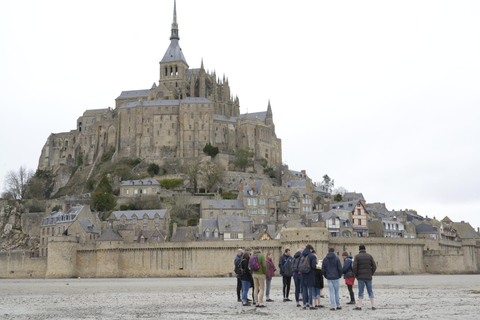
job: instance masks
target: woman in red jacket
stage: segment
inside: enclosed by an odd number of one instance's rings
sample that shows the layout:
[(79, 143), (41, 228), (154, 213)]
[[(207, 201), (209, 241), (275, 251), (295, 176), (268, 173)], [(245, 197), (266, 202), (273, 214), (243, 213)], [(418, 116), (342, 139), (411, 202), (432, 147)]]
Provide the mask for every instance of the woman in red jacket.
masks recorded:
[(267, 265), (266, 284), (266, 302), (272, 302), (275, 300), (270, 299), (269, 295), (270, 291), (271, 281), (273, 277), (276, 270), (275, 264), (273, 262), (273, 252), (269, 251), (267, 254), (266, 259)]

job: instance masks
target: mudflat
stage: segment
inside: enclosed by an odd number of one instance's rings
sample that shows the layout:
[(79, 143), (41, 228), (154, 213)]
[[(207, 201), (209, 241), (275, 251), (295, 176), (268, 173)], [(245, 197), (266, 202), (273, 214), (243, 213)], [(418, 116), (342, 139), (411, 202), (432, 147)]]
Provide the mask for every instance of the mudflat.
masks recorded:
[[(376, 310), (371, 310), (370, 301), (366, 292), (362, 311), (355, 311), (352, 306), (345, 303), (349, 301), (347, 288), (342, 278), (340, 290), (342, 310), (330, 311), (328, 288), (323, 291), (324, 297), (321, 302), (326, 308), (315, 310), (303, 310), (297, 307), (295, 302), (283, 302), (281, 294), (282, 282), (281, 276), (273, 278), (270, 298), (276, 301), (266, 303), (267, 308), (244, 307), (236, 300), (236, 278), (165, 278), (117, 279), (0, 279), (0, 319), (193, 319), (244, 319), (254, 317), (260, 319), (317, 319), (325, 316), (331, 319), (417, 319), (421, 318), (436, 319), (477, 319), (480, 315), (480, 275), (407, 275), (405, 276), (374, 276), (373, 283)], [(292, 280), (292, 288), (290, 298), (294, 300), (294, 285)], [(356, 282), (354, 289), (356, 297), (358, 290)]]

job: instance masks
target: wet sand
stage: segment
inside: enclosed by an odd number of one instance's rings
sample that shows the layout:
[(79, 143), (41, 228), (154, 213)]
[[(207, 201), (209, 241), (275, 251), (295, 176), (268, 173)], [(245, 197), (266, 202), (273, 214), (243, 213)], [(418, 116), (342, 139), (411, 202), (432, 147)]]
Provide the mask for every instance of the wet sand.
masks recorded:
[[(352, 305), (345, 305), (348, 300), (348, 292), (343, 280), (340, 286), (342, 311), (329, 311), (328, 287), (324, 292), (325, 297), (321, 302), (327, 308), (316, 310), (303, 310), (295, 306), (295, 302), (281, 302), (281, 277), (275, 277), (272, 282), (271, 297), (275, 302), (267, 304), (267, 308), (244, 307), (237, 300), (235, 291), (236, 285), (236, 278), (195, 278), (105, 279), (18, 280), (0, 279), (0, 319), (194, 319), (242, 319), (255, 317), (261, 319), (317, 319), (321, 317), (332, 319), (344, 319), (348, 318), (365, 319), (478, 319), (480, 315), (480, 275), (414, 275), (410, 276), (375, 276), (373, 282), (376, 311), (370, 310), (370, 302), (368, 298), (364, 300), (364, 307), (362, 311), (354, 311)], [(355, 282), (354, 290), (357, 296), (357, 287)]]

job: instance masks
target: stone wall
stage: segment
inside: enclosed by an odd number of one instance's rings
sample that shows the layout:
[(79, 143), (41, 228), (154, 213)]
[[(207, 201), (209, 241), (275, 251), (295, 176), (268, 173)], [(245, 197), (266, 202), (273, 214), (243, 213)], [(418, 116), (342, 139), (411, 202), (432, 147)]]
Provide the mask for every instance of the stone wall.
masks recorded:
[(275, 263), (287, 247), (294, 252), (310, 243), (314, 246), (320, 259), (326, 255), (329, 247), (333, 247), (338, 256), (345, 250), (354, 257), (358, 252), (359, 245), (364, 244), (368, 253), (372, 254), (377, 264), (377, 274), (466, 273), (479, 273), (478, 253), (480, 246), (472, 240), (466, 240), (462, 243), (457, 242), (416, 239), (376, 238), (330, 238), (326, 228), (290, 228), (282, 231), (281, 240), (257, 241), (209, 241), (174, 243), (170, 242), (160, 243), (125, 243), (121, 241), (98, 241), (94, 244), (80, 245), (72, 237), (55, 236), (53, 241), (49, 242), (48, 265), (45, 258), (31, 258), (27, 252), (0, 252), (0, 278), (46, 277), (50, 278), (83, 277), (93, 278), (124, 277), (233, 277), (233, 262), (238, 248), (261, 246), (264, 252), (273, 251)]
[(47, 259), (44, 257), (31, 257), (31, 252), (26, 250), (14, 250), (10, 251), (0, 251), (0, 278), (44, 278), (47, 270)]

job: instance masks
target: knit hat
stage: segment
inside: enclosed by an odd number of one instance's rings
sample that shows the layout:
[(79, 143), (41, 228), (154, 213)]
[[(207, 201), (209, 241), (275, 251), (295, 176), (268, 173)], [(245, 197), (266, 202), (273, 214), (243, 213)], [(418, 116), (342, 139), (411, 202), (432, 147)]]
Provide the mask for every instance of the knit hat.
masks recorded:
[(297, 252), (302, 253), (303, 251), (303, 249), (298, 249)]
[(346, 256), (344, 257), (348, 256), (348, 252), (344, 251), (342, 254), (342, 256)]
[(363, 244), (359, 246), (359, 250), (366, 250), (365, 245), (364, 246)]

